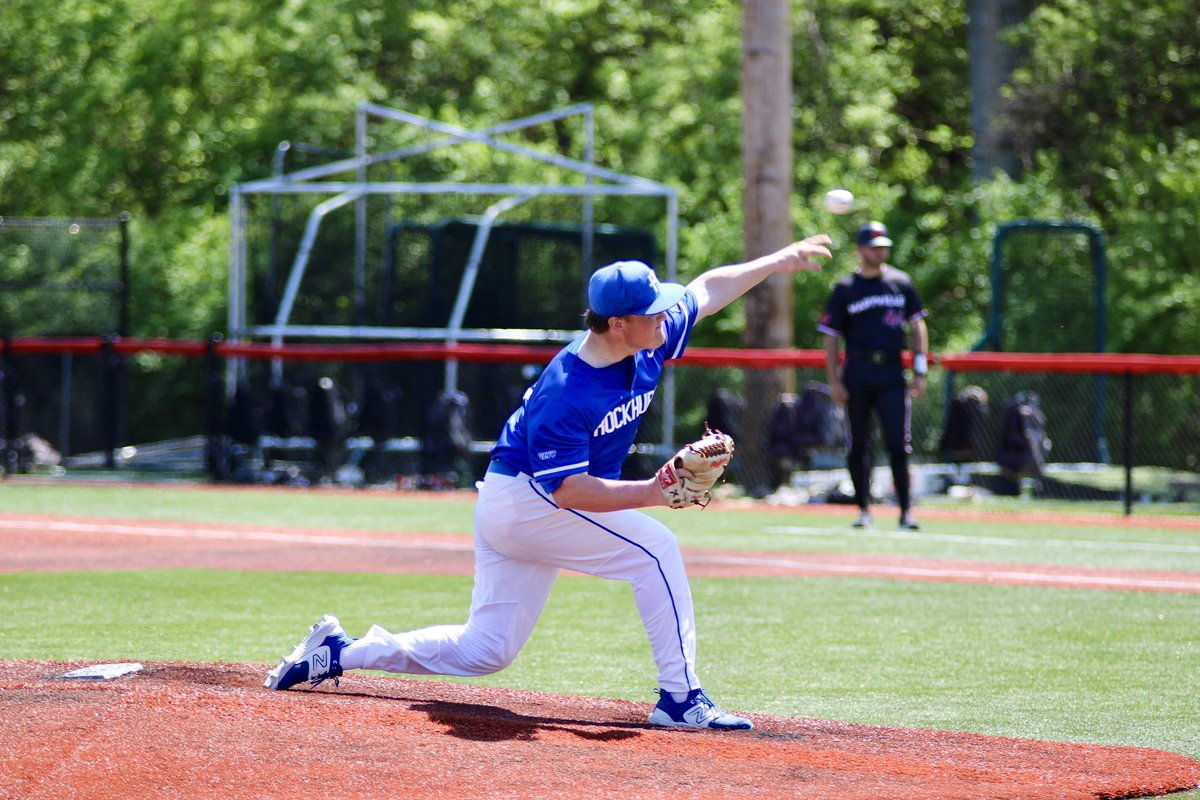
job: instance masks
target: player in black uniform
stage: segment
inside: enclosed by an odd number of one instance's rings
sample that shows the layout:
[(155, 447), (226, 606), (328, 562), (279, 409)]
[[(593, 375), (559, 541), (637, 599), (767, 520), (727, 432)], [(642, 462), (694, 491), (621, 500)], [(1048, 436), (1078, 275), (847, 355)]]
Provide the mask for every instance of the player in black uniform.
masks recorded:
[[(925, 391), (928, 335), (924, 318), (927, 313), (908, 274), (886, 263), (892, 242), (883, 223), (871, 222), (860, 227), (856, 235), (859, 269), (836, 283), (817, 328), (826, 335), (826, 358), (827, 374), (833, 400), (847, 407), (848, 433), (848, 467), (860, 511), (853, 526), (868, 527), (873, 523), (869, 508), (870, 498), (872, 411), (879, 417), (900, 510), (900, 529), (919, 530), (910, 510), (911, 503), (908, 458), (911, 450), (909, 394), (901, 358), (908, 330), (914, 356), (911, 396), (918, 397)], [(845, 341), (846, 358), (839, 369), (841, 340)]]

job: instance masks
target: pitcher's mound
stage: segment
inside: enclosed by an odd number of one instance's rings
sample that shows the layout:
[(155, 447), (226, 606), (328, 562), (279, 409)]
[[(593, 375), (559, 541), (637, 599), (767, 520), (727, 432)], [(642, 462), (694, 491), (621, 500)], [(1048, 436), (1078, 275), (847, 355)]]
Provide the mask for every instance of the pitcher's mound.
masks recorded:
[(73, 680), (59, 677), (84, 665), (46, 662), (0, 662), (0, 699), (7, 729), (0, 745), (0, 783), (16, 797), (71, 798), (330, 798), (395, 798), (696, 797), (921, 798), (1126, 798), (1155, 796), (1200, 786), (1200, 763), (1176, 754), (1143, 748), (1073, 744), (753, 715), (754, 732), (731, 733), (660, 730), (645, 724), (651, 704), (575, 697), (354, 674), (335, 689), (329, 682), (315, 690), (267, 691), (260, 686), (267, 668), (254, 665), (146, 663), (141, 671), (113, 679)]

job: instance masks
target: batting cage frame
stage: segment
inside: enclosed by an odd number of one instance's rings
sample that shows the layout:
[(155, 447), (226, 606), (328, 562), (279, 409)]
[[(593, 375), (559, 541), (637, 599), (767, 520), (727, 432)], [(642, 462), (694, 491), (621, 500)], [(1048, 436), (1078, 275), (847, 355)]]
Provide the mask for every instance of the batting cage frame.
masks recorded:
[[(596, 220), (597, 202), (643, 198), (662, 203), (663, 278), (675, 281), (678, 243), (678, 194), (672, 186), (596, 165), (594, 105), (584, 103), (478, 128), (445, 123), (392, 107), (362, 101), (356, 106), (354, 155), (288, 173), (277, 167), (274, 177), (237, 184), (230, 189), (231, 238), (227, 335), (230, 342), (267, 341), (275, 345), (310, 340), (368, 341), (373, 340), (441, 342), (449, 346), (473, 342), (566, 343), (579, 334), (583, 318), (575, 328), (540, 328), (499, 325), (475, 328), (467, 324), (467, 307), (475, 300), (489, 244), (516, 211), (550, 197), (578, 205), (579, 273), (581, 290), (593, 270), (600, 240), (612, 227)], [(469, 198), (487, 207), (467, 218), (475, 232), (445, 321), (423, 326), (370, 323), (365, 318), (368, 251), (376, 243), (369, 241), (368, 200), (377, 197), (387, 202), (416, 197), (433, 203), (435, 198)], [(250, 319), (251, 266), (249, 249), (250, 203), (254, 196), (276, 198), (303, 195), (321, 199), (308, 213), (285, 284), (268, 323)], [(354, 319), (348, 324), (302, 322), (297, 319), (323, 224), (344, 210), (354, 208), (353, 289)], [(492, 182), (461, 180), (452, 169), (450, 178), (418, 174), (411, 180), (395, 180), (394, 170), (402, 167), (420, 173), (419, 159), (439, 158), (451, 164), (464, 145), (482, 146), (486, 156), (474, 162), (518, 175), (519, 179)], [(582, 154), (579, 158), (511, 140), (511, 134), (526, 133), (576, 120), (582, 122)], [(653, 450), (671, 452), (674, 446), (675, 388), (673, 370), (668, 369), (659, 396), (662, 403), (662, 440)], [(399, 125), (425, 140), (410, 139), (399, 147), (375, 149), (387, 136), (373, 132), (372, 124)], [(448, 359), (444, 368), (443, 393), (457, 393), (460, 381), (458, 360)], [(245, 363), (235, 360), (229, 364), (229, 392), (245, 375)], [(272, 385), (281, 382), (281, 360), (272, 365)], [(539, 141), (560, 142), (570, 137), (552, 134)], [(387, 170), (386, 179), (379, 180), (380, 167)]]
[(1028, 348), (1005, 348), (1004, 343), (1006, 296), (1013, 270), (1006, 270), (1005, 245), (1017, 235), (1028, 232), (1056, 235), (1081, 234), (1087, 238), (1093, 282), (1092, 293), (1095, 314), (1093, 328), (1094, 341), (1092, 351), (1098, 353), (1106, 352), (1106, 294), (1107, 266), (1106, 245), (1102, 230), (1090, 224), (1075, 221), (1018, 219), (999, 225), (993, 237), (990, 271), (991, 277), (991, 306), (987, 328), (979, 341), (972, 347), (972, 351), (1013, 349), (1028, 352)]

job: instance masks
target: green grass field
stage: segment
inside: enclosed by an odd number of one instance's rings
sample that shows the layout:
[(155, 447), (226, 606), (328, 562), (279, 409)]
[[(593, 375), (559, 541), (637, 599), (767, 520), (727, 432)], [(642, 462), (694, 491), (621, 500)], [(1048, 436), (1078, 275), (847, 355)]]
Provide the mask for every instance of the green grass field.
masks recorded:
[[(726, 707), (742, 711), (1045, 739), (1157, 747), (1199, 759), (1200, 595), (835, 578), (693, 579), (699, 634), (699, 669), (711, 694)], [(353, 636), (375, 623), (397, 630), (464, 619), (471, 579), (458, 577), (164, 570), (135, 572), (0, 573), (0, 659), (223, 661), (273, 664), (323, 612), (336, 613)], [(653, 512), (669, 522), (685, 547), (794, 552), (873, 553), (971, 560), (1200, 572), (1200, 531), (1173, 526), (1129, 527), (1115, 514), (1110, 523), (1050, 524), (1015, 515), (986, 521), (929, 516), (918, 534), (896, 531), (890, 510), (880, 509), (876, 531), (851, 532), (848, 512), (722, 509), (716, 504), (707, 511)], [(445, 532), (470, 537), (471, 500), (461, 495), (416, 497), (384, 492), (274, 491), (32, 484), (0, 483), (0, 506), (5, 512), (172, 519), (269, 525)], [(627, 585), (567, 576), (560, 580), (529, 645), (509, 670), (470, 683), (653, 702), (654, 668)]]

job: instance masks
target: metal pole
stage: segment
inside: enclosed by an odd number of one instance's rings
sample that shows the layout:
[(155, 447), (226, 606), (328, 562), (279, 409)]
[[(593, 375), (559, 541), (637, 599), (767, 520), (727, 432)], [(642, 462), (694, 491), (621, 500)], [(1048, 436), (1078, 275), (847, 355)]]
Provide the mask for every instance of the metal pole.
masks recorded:
[[(477, 226), (470, 253), (460, 281), (459, 289), (447, 328), (446, 342), (449, 346), (458, 343), (468, 304), (471, 299), (479, 270), (495, 221), (504, 213), (527, 201), (533, 199), (534, 195), (523, 195), (505, 199), (489, 207), (482, 216)], [(444, 388), (446, 392), (455, 392), (458, 387), (458, 359), (448, 358), (445, 365)]]
[[(665, 373), (662, 391), (664, 405), (662, 441), (662, 450), (660, 455), (669, 454), (674, 450), (674, 429), (676, 418), (676, 394), (675, 371), (673, 366), (669, 366)], [(667, 235), (665, 256), (667, 280), (672, 282), (676, 280), (678, 198), (673, 189), (667, 196)]]
[[(1095, 277), (1095, 291), (1094, 300), (1096, 309), (1095, 330), (1095, 348), (1098, 353), (1107, 352), (1106, 327), (1106, 259), (1103, 233), (1098, 229), (1085, 226), (1083, 230), (1087, 233), (1092, 257), (1093, 273)], [(1097, 450), (1097, 460), (1101, 463), (1110, 464), (1109, 448), (1104, 429), (1105, 405), (1107, 390), (1107, 375), (1097, 375), (1093, 417), (1093, 427)]]
[(1132, 512), (1133, 482), (1132, 474), (1133, 462), (1133, 377), (1132, 371), (1126, 371), (1124, 385), (1124, 455), (1125, 477), (1125, 515), (1130, 516)]
[(1001, 351), (1001, 329), (1003, 310), (1003, 284), (1002, 257), (1002, 244), (1011, 229), (1012, 224), (1004, 224), (999, 227), (994, 237), (991, 268), (992, 290), (992, 306), (990, 310), (988, 327), (984, 338), (973, 349), (977, 350), (985, 348), (989, 343), (994, 351)]
[(17, 473), (18, 461), (18, 452), (16, 442), (18, 435), (18, 410), (15, 369), (12, 357), (10, 337), (6, 336), (0, 339), (2, 353), (0, 361), (0, 408), (3, 412), (3, 430), (4, 438), (2, 473), (7, 476)]
[[(354, 325), (365, 325), (366, 287), (365, 270), (367, 230), (367, 196), (365, 192), (360, 194), (357, 200), (355, 210), (356, 217), (355, 236), (354, 281), (353, 313)], [(358, 159), (357, 178), (360, 184), (366, 184), (368, 177), (366, 160), (367, 146), (367, 115), (364, 107), (360, 103), (356, 126), (356, 155)]]
[[(242, 339), (247, 321), (246, 316), (246, 283), (245, 270), (247, 249), (245, 225), (245, 200), (237, 185), (230, 192), (230, 272), (228, 294), (227, 325), (227, 333), (231, 341), (237, 342)], [(245, 367), (241, 359), (229, 359), (226, 365), (227, 372), (226, 383), (231, 388), (236, 386)]]
[(212, 480), (221, 480), (224, 476), (222, 452), (222, 414), (225, 391), (221, 359), (217, 351), (217, 345), (223, 340), (221, 334), (217, 333), (212, 336), (207, 343), (208, 389), (206, 396), (206, 468)]
[(130, 285), (129, 244), (128, 226), (131, 215), (127, 212), (122, 212), (119, 216), (119, 230), (120, 234), (119, 255), (119, 280), (120, 284), (118, 322), (117, 331), (120, 336), (130, 336), (130, 318), (129, 307)]
[[(583, 259), (583, 271), (582, 292), (585, 306), (587, 297), (587, 289), (591, 276), (595, 270), (594, 255), (594, 195), (588, 194), (583, 199), (582, 255)], [(591, 104), (587, 104), (584, 116), (584, 162), (591, 166), (595, 166), (594, 139), (594, 116)], [(584, 184), (589, 187), (594, 182), (591, 174), (585, 175)]]
[(102, 339), (101, 363), (102, 369), (102, 382), (104, 395), (105, 443), (105, 451), (104, 462), (107, 469), (115, 469), (115, 452), (119, 445), (118, 418), (117, 374), (119, 359), (114, 350), (114, 337), (106, 334)]
[[(265, 306), (270, 314), (274, 314), (277, 308), (278, 296), (278, 274), (279, 256), (278, 251), (281, 232), (281, 195), (273, 193), (271, 203), (271, 224), (269, 241), (267, 274), (264, 289)], [(278, 181), (285, 173), (287, 154), (291, 148), (291, 142), (284, 140), (277, 145), (273, 161), (273, 174)]]
[(64, 458), (70, 454), (70, 434), (73, 356), (68, 352), (63, 354), (60, 367), (60, 408), (58, 445), (59, 451)]

